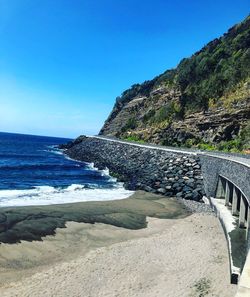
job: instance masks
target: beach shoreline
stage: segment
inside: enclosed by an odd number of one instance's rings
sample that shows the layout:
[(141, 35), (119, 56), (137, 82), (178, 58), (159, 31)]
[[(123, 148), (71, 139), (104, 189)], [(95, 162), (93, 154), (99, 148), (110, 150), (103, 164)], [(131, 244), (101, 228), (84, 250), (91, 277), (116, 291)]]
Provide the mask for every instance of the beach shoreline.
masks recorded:
[[(138, 296), (179, 297), (200, 296), (199, 290), (207, 290), (206, 296), (233, 297), (237, 287), (230, 284), (230, 276), (226, 241), (219, 221), (215, 216), (205, 213), (192, 213), (187, 212), (164, 219), (163, 213), (155, 213), (156, 217), (146, 215), (146, 226), (142, 228), (132, 229), (101, 223), (94, 224), (74, 222), (67, 222), (67, 228), (56, 228), (56, 234), (43, 237), (43, 241), (22, 241), (18, 244), (0, 244), (0, 295), (4, 297), (15, 296), (21, 297), (28, 296), (45, 297), (56, 296), (60, 297), (73, 296), (84, 296), (88, 297), (101, 296), (121, 296)], [(163, 210), (163, 204), (157, 206), (153, 203), (166, 203), (166, 208), (178, 204), (183, 210), (183, 205), (166, 198), (150, 201), (148, 196), (153, 194), (139, 192), (139, 202), (142, 214), (148, 211), (147, 207), (158, 207)], [(138, 207), (137, 200), (122, 205), (129, 212), (129, 207)], [(113, 201), (113, 208), (117, 207), (117, 202)]]

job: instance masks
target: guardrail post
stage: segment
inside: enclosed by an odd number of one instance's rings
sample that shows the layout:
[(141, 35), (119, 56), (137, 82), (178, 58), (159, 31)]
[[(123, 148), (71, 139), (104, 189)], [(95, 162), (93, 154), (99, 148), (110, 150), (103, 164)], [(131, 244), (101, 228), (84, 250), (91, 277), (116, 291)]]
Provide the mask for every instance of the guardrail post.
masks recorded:
[(230, 192), (229, 183), (227, 180), (226, 182), (225, 197), (225, 205), (228, 206), (229, 206), (230, 198)]
[(238, 207), (238, 206), (240, 202), (239, 199), (240, 201), (240, 193), (234, 185), (233, 190), (232, 205), (232, 215), (237, 215), (239, 214)]
[(241, 195), (240, 211), (239, 218), (239, 226), (240, 228), (244, 228), (246, 227), (245, 225), (246, 217), (245, 219), (246, 213), (246, 205), (247, 207), (245, 199), (243, 195)]
[(216, 193), (216, 198), (224, 198), (225, 196), (225, 189), (223, 184), (222, 177), (219, 176), (218, 179), (218, 181)]
[(249, 239), (250, 233), (250, 208), (248, 204), (247, 206), (247, 221), (246, 225), (247, 229), (246, 232), (246, 240), (249, 241), (250, 237)]

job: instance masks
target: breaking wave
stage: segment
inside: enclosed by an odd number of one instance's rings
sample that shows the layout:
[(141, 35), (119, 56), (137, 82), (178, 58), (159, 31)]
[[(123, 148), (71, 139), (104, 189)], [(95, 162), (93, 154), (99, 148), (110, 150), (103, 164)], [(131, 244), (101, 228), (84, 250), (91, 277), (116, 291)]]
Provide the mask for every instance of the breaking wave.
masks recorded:
[(40, 186), (33, 189), (21, 190), (4, 190), (0, 191), (0, 207), (18, 206), (39, 205), (63, 204), (68, 203), (73, 203), (87, 201), (103, 201), (124, 199), (132, 195), (134, 191), (129, 191), (124, 189), (122, 183), (117, 183), (116, 187), (110, 189), (102, 188), (98, 188), (98, 185), (83, 185), (73, 184), (65, 188), (56, 188), (49, 186)]

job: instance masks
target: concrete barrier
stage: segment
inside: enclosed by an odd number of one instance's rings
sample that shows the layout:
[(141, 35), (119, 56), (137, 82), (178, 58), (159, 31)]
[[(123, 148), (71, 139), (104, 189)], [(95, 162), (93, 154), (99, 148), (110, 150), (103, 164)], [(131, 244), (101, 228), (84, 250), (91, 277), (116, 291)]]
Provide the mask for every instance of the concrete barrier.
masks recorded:
[(237, 293), (235, 297), (249, 297), (250, 295), (250, 252), (249, 250), (248, 254), (243, 270), (241, 275), (239, 284)]

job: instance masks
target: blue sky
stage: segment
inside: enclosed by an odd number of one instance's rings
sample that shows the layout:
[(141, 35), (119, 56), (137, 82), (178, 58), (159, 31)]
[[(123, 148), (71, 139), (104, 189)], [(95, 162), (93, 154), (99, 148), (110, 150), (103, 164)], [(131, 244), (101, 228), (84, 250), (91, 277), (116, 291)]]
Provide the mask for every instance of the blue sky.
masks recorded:
[(52, 0), (0, 0), (0, 131), (71, 137), (75, 137), (81, 134), (97, 134), (113, 106), (116, 97), (133, 84), (150, 79), (170, 68), (175, 67), (183, 57), (188, 57), (208, 42), (224, 33), (227, 29), (247, 16), (249, 12), (250, 0), (233, 1), (229, 0), (208, 1), (188, 0), (150, 0)]

